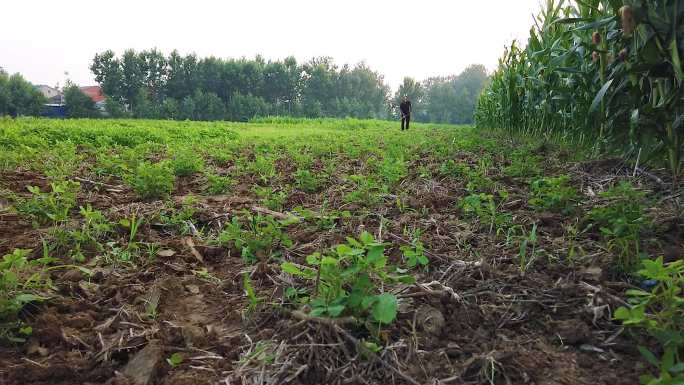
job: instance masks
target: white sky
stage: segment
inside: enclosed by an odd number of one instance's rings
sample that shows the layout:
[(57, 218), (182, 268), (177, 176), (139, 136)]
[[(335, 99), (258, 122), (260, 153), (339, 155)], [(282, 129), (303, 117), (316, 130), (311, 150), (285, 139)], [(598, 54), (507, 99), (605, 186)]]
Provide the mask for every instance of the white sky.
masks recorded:
[(533, 21), (531, 16), (540, 10), (539, 0), (416, 0), (412, 1), (362, 0), (335, 1), (331, 0), (123, 0), (107, 1), (61, 0), (1, 0), (0, 5), (0, 66), (10, 73), (19, 72), (34, 84), (63, 85), (68, 70), (70, 79), (81, 85), (95, 84), (88, 68), (95, 54), (111, 48), (119, 55), (127, 48), (141, 50), (156, 47), (167, 54), (175, 48), (182, 54), (195, 52), (199, 56), (236, 57), (261, 55), (268, 59), (278, 59), (293, 55), (302, 63), (314, 56), (332, 56), (338, 65), (365, 61), (373, 69), (385, 75), (386, 82), (395, 89), (405, 75), (421, 80), (429, 76), (456, 74), (472, 63), (480, 63), (493, 70), (505, 46), (514, 38), (526, 40)]

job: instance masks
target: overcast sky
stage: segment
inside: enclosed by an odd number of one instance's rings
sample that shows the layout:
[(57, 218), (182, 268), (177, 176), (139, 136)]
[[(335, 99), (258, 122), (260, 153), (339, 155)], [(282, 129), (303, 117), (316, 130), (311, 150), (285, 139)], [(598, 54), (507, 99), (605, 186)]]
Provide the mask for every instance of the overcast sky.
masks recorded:
[(493, 70), (505, 44), (516, 38), (525, 41), (533, 21), (532, 16), (540, 9), (539, 0), (420, 0), (410, 1), (360, 0), (247, 0), (241, 1), (219, 0), (128, 0), (106, 1), (62, 0), (1, 0), (0, 5), (0, 66), (10, 73), (19, 72), (34, 84), (63, 85), (67, 70), (71, 79), (81, 85), (95, 84), (88, 68), (95, 53), (110, 49), (120, 54), (127, 48), (141, 50), (155, 47), (167, 54), (177, 48), (182, 54), (195, 52), (198, 56), (235, 57), (262, 55), (267, 59), (278, 59), (293, 55), (301, 62), (316, 56), (332, 56), (338, 64), (364, 61), (373, 69), (385, 75), (386, 82), (395, 89), (405, 75), (421, 80), (430, 76), (456, 74), (472, 63), (480, 63)]

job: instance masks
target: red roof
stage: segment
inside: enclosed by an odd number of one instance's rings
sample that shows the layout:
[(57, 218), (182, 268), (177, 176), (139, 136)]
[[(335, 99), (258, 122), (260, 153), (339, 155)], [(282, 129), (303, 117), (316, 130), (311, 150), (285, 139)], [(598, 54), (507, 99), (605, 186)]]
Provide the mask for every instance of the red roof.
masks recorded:
[(82, 87), (80, 88), (82, 92), (88, 96), (96, 103), (103, 101), (105, 98), (104, 94), (102, 92), (101, 87), (97, 86), (85, 86), (87, 87)]

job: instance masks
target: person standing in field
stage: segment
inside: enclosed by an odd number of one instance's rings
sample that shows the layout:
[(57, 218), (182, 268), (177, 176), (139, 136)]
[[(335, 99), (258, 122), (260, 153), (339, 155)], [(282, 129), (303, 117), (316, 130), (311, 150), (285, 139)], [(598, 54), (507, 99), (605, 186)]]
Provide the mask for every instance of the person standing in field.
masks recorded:
[(401, 124), (401, 130), (403, 131), (404, 129), (408, 130), (409, 128), (411, 109), (411, 103), (408, 97), (404, 96), (401, 103), (400, 102)]

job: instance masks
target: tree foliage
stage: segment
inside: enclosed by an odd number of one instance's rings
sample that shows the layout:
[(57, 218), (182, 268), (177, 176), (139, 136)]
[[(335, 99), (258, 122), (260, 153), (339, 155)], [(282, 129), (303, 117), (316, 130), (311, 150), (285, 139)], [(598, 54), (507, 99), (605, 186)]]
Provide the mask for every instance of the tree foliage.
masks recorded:
[(480, 93), (487, 83), (488, 77), (486, 70), (483, 65), (470, 65), (459, 76), (431, 77), (420, 83), (411, 78), (405, 78), (394, 97), (392, 103), (395, 113), (402, 97), (407, 96), (412, 100), (413, 116), (416, 120), (426, 122), (462, 124), (473, 122), (473, 115), (477, 99)]
[(13, 116), (32, 115), (39, 115), (45, 102), (45, 97), (19, 74), (8, 75), (5, 71), (0, 70), (0, 116), (7, 115)]
[[(268, 61), (260, 56), (250, 59), (222, 59), (213, 57), (199, 58), (193, 54), (183, 56), (175, 50), (166, 56), (155, 49), (139, 52), (128, 50), (119, 57), (110, 50), (96, 55), (90, 68), (110, 101), (126, 108), (134, 117), (203, 120), (227, 120), (245, 121), (257, 116), (274, 115), (306, 117), (345, 117), (382, 119), (391, 117), (396, 100), (391, 100), (389, 87), (385, 83), (383, 76), (362, 62), (354, 66), (344, 65), (340, 67), (329, 57), (314, 58), (304, 63), (299, 63), (292, 56), (282, 60)], [(421, 101), (424, 95), (429, 96), (421, 111), (431, 111), (417, 114), (415, 119), (434, 122), (466, 123), (471, 121), (474, 102), (487, 77), (484, 66), (472, 66), (460, 75), (448, 78), (432, 88), (433, 81), (426, 82), (427, 88), (413, 80), (411, 97)], [(439, 92), (440, 86), (448, 92)]]
[(66, 112), (67, 116), (71, 118), (91, 118), (100, 116), (99, 112), (96, 107), (95, 104), (91, 98), (81, 91), (79, 87), (73, 84), (71, 84), (64, 88), (64, 96)]

